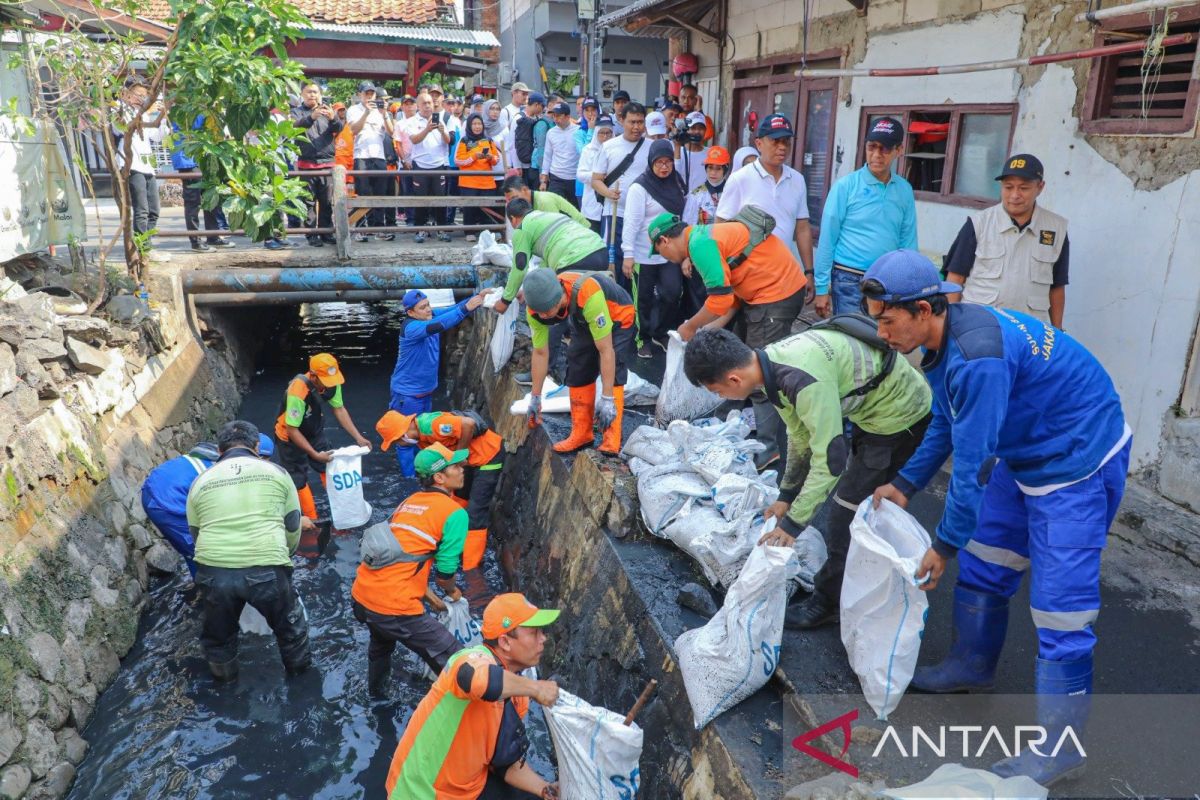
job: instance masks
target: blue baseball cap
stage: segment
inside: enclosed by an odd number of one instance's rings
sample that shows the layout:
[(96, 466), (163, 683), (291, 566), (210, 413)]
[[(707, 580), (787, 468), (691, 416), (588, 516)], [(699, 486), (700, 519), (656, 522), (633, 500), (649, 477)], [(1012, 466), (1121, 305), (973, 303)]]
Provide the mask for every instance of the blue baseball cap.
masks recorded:
[(402, 301), (402, 306), (406, 311), (412, 308), (427, 297), (425, 293), (419, 290), (411, 289), (404, 294)]
[(865, 273), (863, 280), (877, 280), (884, 288), (884, 295), (870, 295), (869, 299), (892, 303), (906, 302), (940, 294), (948, 294), (962, 292), (962, 285), (942, 280), (939, 271), (929, 259), (915, 250), (902, 249), (889, 252), (878, 258)]
[(273, 455), (275, 448), (274, 442), (272, 438), (265, 434), (260, 432), (259, 437), (259, 447), (258, 452), (260, 457), (265, 458), (269, 458)]
[(790, 122), (786, 116), (779, 114), (771, 114), (764, 118), (760, 123), (757, 130), (757, 137), (774, 139), (794, 137), (794, 131)]
[(539, 104), (544, 106), (547, 101), (546, 96), (539, 92), (531, 92), (527, 99), (527, 104)]

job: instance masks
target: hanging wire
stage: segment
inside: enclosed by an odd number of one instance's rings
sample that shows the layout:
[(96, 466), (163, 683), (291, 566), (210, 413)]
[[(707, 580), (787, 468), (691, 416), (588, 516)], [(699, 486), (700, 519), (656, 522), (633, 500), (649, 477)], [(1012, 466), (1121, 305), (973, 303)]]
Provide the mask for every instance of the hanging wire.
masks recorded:
[(1162, 44), (1168, 33), (1170, 12), (1163, 10), (1161, 22), (1155, 20), (1159, 12), (1155, 10), (1150, 12), (1151, 29), (1146, 41), (1140, 66), (1141, 88), (1141, 115), (1143, 120), (1148, 119), (1151, 106), (1161, 78), (1162, 67), (1165, 62), (1165, 48)]
[(803, 8), (803, 19), (802, 42), (801, 62), (800, 66), (802, 70), (807, 68), (808, 37), (810, 16), (811, 0), (805, 0)]

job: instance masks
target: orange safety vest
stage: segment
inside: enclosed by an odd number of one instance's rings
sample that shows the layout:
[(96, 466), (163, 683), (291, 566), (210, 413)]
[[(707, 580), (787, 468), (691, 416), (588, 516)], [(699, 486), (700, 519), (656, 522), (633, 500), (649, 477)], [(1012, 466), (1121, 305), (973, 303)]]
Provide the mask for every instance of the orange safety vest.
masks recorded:
[[(360, 563), (351, 591), (352, 597), (365, 607), (378, 614), (404, 616), (419, 615), (426, 612), (422, 601), (428, 585), (430, 572), (427, 568), (433, 558), (417, 562), (402, 561), (376, 570)], [(441, 543), (446, 523), (451, 515), (461, 511), (462, 507), (447, 493), (435, 490), (417, 492), (403, 501), (393, 514), (390, 523), (392, 533), (405, 553), (415, 556), (429, 556), (436, 553)]]
[[(342, 166), (349, 170), (354, 170), (354, 136), (347, 123), (335, 139), (335, 148), (334, 163)], [(351, 185), (355, 182), (353, 176), (347, 176), (346, 182)]]
[[(434, 412), (419, 415), (416, 420), (418, 428), (418, 447), (424, 448), (436, 443), (453, 450), (457, 447), (462, 434), (463, 417), (447, 413)], [(468, 466), (475, 467), (483, 466), (491, 461), (499, 451), (503, 444), (503, 440), (495, 431), (489, 430), (474, 437), (468, 445), (469, 457), (467, 462)]]
[[(488, 688), (489, 667), (500, 663), (498, 657), (486, 646), (480, 645), (455, 653), (414, 712), (395, 751), (385, 783), (389, 800), (413, 800), (420, 797), (441, 800), (476, 800), (484, 788), (504, 719), (506, 706), (511, 704), (519, 720), (524, 721), (529, 705), (528, 697), (514, 697), (506, 701), (486, 701), (481, 699)], [(458, 675), (465, 665), (472, 669), (469, 691), (463, 691)]]

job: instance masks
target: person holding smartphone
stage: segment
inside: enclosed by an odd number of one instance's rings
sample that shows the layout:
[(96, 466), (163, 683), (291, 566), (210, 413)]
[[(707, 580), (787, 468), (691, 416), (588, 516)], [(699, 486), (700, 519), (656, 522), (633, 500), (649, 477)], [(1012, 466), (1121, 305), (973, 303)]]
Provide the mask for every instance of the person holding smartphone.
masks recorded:
[[(480, 114), (471, 114), (466, 121), (455, 155), (455, 162), (461, 173), (458, 180), (460, 194), (465, 197), (473, 197), (493, 195), (497, 194), (497, 180), (493, 172), (500, 159), (498, 145), (487, 135), (485, 122)], [(463, 211), (464, 225), (487, 225), (487, 217), (479, 206), (464, 206)], [(472, 231), (465, 236), (468, 242), (476, 241), (476, 232)]]
[[(422, 92), (417, 99), (418, 113), (405, 122), (405, 129), (411, 139), (413, 168), (417, 170), (445, 170), (447, 165), (450, 135), (440, 113), (435, 111), (433, 97), (427, 92)], [(414, 175), (412, 182), (414, 196), (444, 196), (446, 183), (444, 175)], [(441, 209), (417, 206), (412, 224), (417, 230), (415, 241), (422, 244), (426, 239), (426, 232), (420, 229), (428, 225), (431, 218), (436, 225), (441, 218)], [(437, 237), (443, 241), (449, 241), (449, 234), (442, 230)]]
[[(354, 165), (356, 170), (386, 170), (386, 160), (385, 139), (393, 135), (392, 120), (383, 108), (384, 102), (378, 99), (376, 87), (372, 83), (365, 81), (359, 84), (359, 102), (347, 109), (347, 124), (354, 138)], [(355, 176), (355, 191), (360, 196), (381, 196), (389, 194), (389, 179), (386, 175), (374, 176)], [(366, 218), (371, 226), (395, 226), (395, 208), (372, 208)], [(354, 240), (362, 242), (368, 239), (367, 234), (357, 234)], [(393, 233), (377, 237), (386, 240), (394, 239)]]

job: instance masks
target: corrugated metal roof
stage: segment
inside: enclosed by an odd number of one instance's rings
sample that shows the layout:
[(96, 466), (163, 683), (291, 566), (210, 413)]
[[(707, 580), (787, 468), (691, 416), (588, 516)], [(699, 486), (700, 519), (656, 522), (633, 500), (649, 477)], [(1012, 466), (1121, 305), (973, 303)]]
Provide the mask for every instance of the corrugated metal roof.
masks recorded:
[(626, 20), (642, 12), (660, 5), (666, 5), (673, 0), (637, 0), (636, 2), (605, 15), (599, 18), (596, 23), (598, 27), (611, 27), (618, 26)]
[(362, 25), (342, 25), (327, 23), (313, 22), (309, 25), (311, 30), (335, 35), (339, 38), (368, 38), (410, 44), (437, 46), (453, 48), (484, 49), (499, 47), (500, 43), (494, 34), (488, 31), (432, 26)]
[[(447, 15), (453, 14), (454, 8), (453, 0), (293, 0), (293, 5), (309, 19), (340, 24), (358, 24), (376, 21), (395, 23), (418, 24), (432, 23)], [(152, 19), (168, 20), (172, 17), (169, 0), (142, 0), (139, 13)]]

